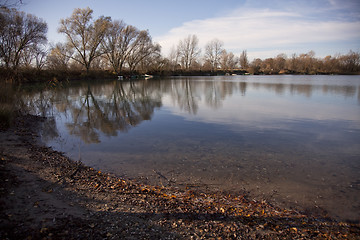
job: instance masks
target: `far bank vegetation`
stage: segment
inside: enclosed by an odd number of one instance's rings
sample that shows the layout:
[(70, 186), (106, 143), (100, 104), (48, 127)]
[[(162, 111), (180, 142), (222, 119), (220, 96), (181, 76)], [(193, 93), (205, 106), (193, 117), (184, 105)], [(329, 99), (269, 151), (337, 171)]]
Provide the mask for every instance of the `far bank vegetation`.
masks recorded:
[(215, 75), (228, 73), (243, 74), (360, 74), (360, 53), (351, 51), (346, 54), (340, 54), (318, 58), (313, 51), (289, 56), (285, 54), (279, 54), (274, 58), (248, 60), (246, 49), (238, 56), (231, 52), (226, 50), (222, 41), (218, 39), (210, 40), (202, 50), (199, 46), (199, 38), (195, 35), (189, 35), (177, 43), (166, 57), (161, 54), (161, 46), (153, 41), (148, 30), (141, 30), (120, 20), (114, 20), (109, 17), (104, 16), (94, 19), (93, 12), (90, 8), (74, 9), (72, 15), (60, 20), (58, 31), (66, 37), (66, 41), (48, 44), (46, 36), (47, 30), (47, 22), (33, 15), (25, 13), (9, 6), (2, 5), (0, 11), (0, 72), (2, 81), (27, 81), (55, 79), (59, 80), (89, 78), (113, 78), (119, 75), (127, 76), (147, 74), (158, 75)]

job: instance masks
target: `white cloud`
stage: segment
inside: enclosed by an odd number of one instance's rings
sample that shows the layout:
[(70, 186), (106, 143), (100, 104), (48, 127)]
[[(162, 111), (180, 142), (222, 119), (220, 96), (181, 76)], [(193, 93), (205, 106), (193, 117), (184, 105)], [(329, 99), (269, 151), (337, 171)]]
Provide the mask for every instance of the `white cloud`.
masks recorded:
[[(298, 47), (308, 45), (308, 50), (317, 50), (312, 48), (312, 44), (329, 43), (343, 47), (346, 42), (360, 40), (360, 22), (350, 22), (330, 20), (320, 20), (316, 18), (304, 17), (295, 12), (268, 10), (270, 9), (261, 10), (245, 8), (240, 8), (223, 17), (211, 18), (186, 22), (181, 26), (171, 29), (166, 35), (153, 38), (162, 45), (165, 56), (173, 45), (177, 45), (180, 40), (191, 34), (196, 34), (200, 41), (200, 47), (204, 47), (207, 42), (215, 38), (222, 40), (225, 48), (238, 54), (244, 49), (247, 49), (250, 56), (252, 51), (258, 53), (260, 58), (267, 57), (269, 52), (275, 52), (280, 53), (287, 49), (293, 53), (299, 50)], [(333, 49), (329, 49), (329, 53), (332, 54)]]

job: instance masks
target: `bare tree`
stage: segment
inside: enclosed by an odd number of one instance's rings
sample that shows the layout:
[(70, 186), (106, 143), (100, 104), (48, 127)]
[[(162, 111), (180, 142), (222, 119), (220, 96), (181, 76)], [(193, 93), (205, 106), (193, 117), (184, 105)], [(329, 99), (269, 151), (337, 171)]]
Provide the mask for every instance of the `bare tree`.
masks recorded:
[(245, 50), (243, 50), (240, 56), (239, 63), (240, 63), (240, 67), (243, 69), (247, 69), (249, 67), (249, 63), (247, 55), (247, 51)]
[(220, 64), (222, 69), (225, 70), (232, 70), (237, 67), (236, 66), (238, 62), (238, 60), (232, 52), (229, 52), (229, 53), (225, 50), (224, 49), (221, 53)]
[(278, 73), (285, 69), (286, 67), (286, 61), (287, 57), (285, 53), (284, 55), (282, 52), (282, 54), (278, 54), (276, 58), (274, 60), (274, 71)]
[(23, 2), (22, 0), (0, 0), (0, 8), (13, 8), (19, 6), (19, 5), (24, 3)]
[(223, 50), (223, 42), (217, 39), (215, 39), (211, 41), (205, 46), (205, 62), (207, 62), (210, 64), (212, 71), (216, 71), (219, 66), (220, 62), (221, 54)]
[(60, 27), (58, 31), (65, 34), (67, 38), (67, 44), (68, 44), (75, 49), (75, 55), (71, 56), (72, 59), (78, 62), (84, 66), (88, 73), (91, 66), (92, 61), (96, 58), (102, 55), (102, 50), (101, 52), (99, 46), (101, 42), (102, 42), (110, 24), (110, 18), (101, 16), (97, 20), (93, 21), (92, 16), (93, 11), (88, 7), (84, 9), (75, 9), (71, 17), (65, 19), (61, 19), (60, 23)]
[(189, 70), (193, 62), (195, 62), (201, 50), (199, 49), (198, 44), (199, 41), (196, 35), (189, 35), (188, 37), (178, 43), (178, 49), (179, 57), (180, 57), (183, 69), (188, 70)]
[(139, 63), (137, 68), (141, 73), (154, 72), (160, 73), (165, 71), (169, 69), (168, 67), (169, 61), (168, 63), (168, 59), (163, 58), (160, 53), (161, 52), (154, 52), (154, 53), (145, 58)]
[(315, 52), (313, 51), (309, 51), (308, 53), (304, 53), (299, 55), (297, 58), (296, 71), (302, 73), (308, 74), (316, 72), (314, 70)]
[(360, 54), (356, 52), (354, 52), (350, 50), (351, 51), (347, 54), (339, 58), (339, 63), (342, 69), (342, 72), (351, 73), (352, 73), (356, 72), (360, 70)]
[(103, 40), (101, 44), (105, 55), (104, 55), (111, 65), (114, 71), (118, 74), (121, 72), (121, 67), (123, 62), (122, 60), (124, 55), (122, 50), (123, 36), (124, 29), (126, 25), (123, 21), (117, 21), (118, 20), (111, 22), (111, 23), (107, 32), (105, 35)]
[(30, 68), (34, 59), (34, 51), (32, 47), (28, 47), (30, 48), (24, 49), (24, 50), (22, 54), (21, 53), (20, 61), (19, 65), (26, 68)]
[(47, 29), (47, 24), (43, 20), (36, 17), (36, 16), (12, 9), (0, 8), (0, 60), (3, 65), (7, 68), (12, 68), (14, 71), (19, 65), (22, 57), (25, 51), (45, 43), (47, 40), (46, 35)]
[(248, 70), (250, 74), (256, 74), (260, 73), (262, 64), (262, 60), (258, 58), (257, 58), (253, 60), (250, 65), (248, 69), (250, 70)]
[(161, 48), (159, 44), (153, 44), (149, 32), (144, 30), (145, 31), (140, 31), (137, 37), (136, 41), (134, 41), (130, 49), (131, 49), (127, 58), (127, 62), (129, 66), (130, 71), (133, 72), (136, 68), (139, 63), (148, 57), (155, 54), (156, 55), (160, 55), (160, 52)]
[(315, 57), (315, 51), (310, 51), (306, 53), (296, 54), (292, 54), (289, 58), (284, 54), (280, 54), (273, 58), (269, 58), (262, 60), (258, 58), (252, 61), (248, 69), (249, 73), (256, 74), (262, 73), (269, 74), (296, 73), (306, 74), (327, 73), (327, 74), (334, 73), (340, 74), (341, 73), (358, 73), (360, 70), (360, 54), (352, 51), (345, 55), (338, 54), (333, 57), (331, 56), (327, 56), (322, 59)]
[(47, 54), (46, 45), (44, 44), (42, 45), (32, 45), (25, 49), (24, 50), (22, 55), (21, 53), (21, 59), (20, 61), (22, 66), (24, 66), (28, 68), (33, 67), (37, 67), (35, 68), (39, 71), (44, 67)]
[(236, 56), (231, 52), (229, 53), (228, 54), (228, 69), (231, 70), (235, 69), (239, 61), (239, 58), (238, 57), (234, 57)]
[(293, 72), (296, 72), (297, 71), (298, 63), (298, 59), (297, 54), (294, 53), (290, 56), (292, 57), (288, 59), (286, 65), (289, 70)]
[(321, 71), (327, 73), (335, 73), (338, 69), (338, 63), (337, 59), (329, 55), (322, 60), (322, 66)]
[[(57, 43), (56, 46), (55, 46), (51, 48), (47, 59), (48, 63), (48, 67), (52, 69), (60, 69), (64, 70), (67, 69), (70, 58), (73, 54), (73, 51), (71, 47), (71, 50), (65, 46), (69, 46), (68, 45), (60, 43)], [(70, 53), (67, 51), (70, 50)]]
[(262, 67), (263, 71), (267, 74), (272, 74), (276, 73), (275, 68), (275, 63), (274, 58), (266, 58), (262, 63)]
[(74, 49), (70, 46), (66, 44), (58, 43), (57, 43), (55, 47), (52, 47), (49, 54), (47, 58), (47, 64), (49, 68), (56, 70), (56, 69), (65, 70), (68, 68), (69, 62), (74, 52)]
[(170, 51), (168, 59), (169, 61), (169, 70), (173, 71), (177, 70), (177, 68), (179, 64), (179, 52), (173, 45)]
[(45, 46), (39, 46), (34, 49), (34, 56), (36, 69), (39, 71), (43, 69), (47, 61), (46, 61), (47, 59), (48, 51)]
[(104, 38), (104, 40), (102, 43), (102, 47), (105, 53), (105, 57), (107, 58), (111, 65), (114, 71), (118, 74), (120, 74), (125, 63), (129, 55), (136, 46), (137, 38), (139, 34), (139, 30), (135, 27), (131, 25), (127, 25), (122, 21), (113, 21), (110, 27)]

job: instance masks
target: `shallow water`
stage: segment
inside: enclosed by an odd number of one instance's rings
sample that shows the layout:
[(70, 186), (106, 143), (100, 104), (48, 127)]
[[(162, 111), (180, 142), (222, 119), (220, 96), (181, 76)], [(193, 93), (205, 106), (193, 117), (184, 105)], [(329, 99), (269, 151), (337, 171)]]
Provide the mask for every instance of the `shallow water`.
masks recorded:
[(109, 171), (124, 177), (133, 178), (150, 184), (169, 185), (213, 191), (249, 192), (252, 196), (301, 210), (326, 211), (333, 217), (343, 220), (360, 221), (360, 76), (228, 76), (223, 77), (203, 77), (156, 79), (132, 82), (110, 81), (77, 83), (69, 86), (60, 86), (26, 96), (26, 103), (48, 117), (43, 135), (44, 142), (74, 159), (104, 171)]

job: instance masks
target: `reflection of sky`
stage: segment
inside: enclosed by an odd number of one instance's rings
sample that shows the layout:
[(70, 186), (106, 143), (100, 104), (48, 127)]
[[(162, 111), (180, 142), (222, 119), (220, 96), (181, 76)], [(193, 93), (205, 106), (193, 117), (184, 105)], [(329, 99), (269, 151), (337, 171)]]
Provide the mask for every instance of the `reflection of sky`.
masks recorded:
[[(197, 139), (196, 143), (201, 145), (208, 144), (210, 150), (218, 142), (229, 141), (228, 146), (239, 146), (238, 140), (241, 139), (243, 146), (248, 144), (257, 146), (262, 144), (276, 148), (280, 145), (305, 150), (311, 145), (328, 149), (331, 145), (332, 151), (343, 152), (348, 151), (359, 155), (360, 131), (360, 107), (358, 98), (360, 82), (355, 77), (309, 76), (232, 76), (228, 77), (217, 77), (165, 80), (147, 85), (147, 91), (152, 94), (161, 96), (162, 107), (154, 109), (154, 113), (150, 121), (143, 121), (137, 125), (131, 127), (126, 131), (118, 131), (110, 136), (102, 133), (100, 129), (93, 129), (99, 136), (99, 143), (84, 144), (81, 139), (81, 133), (70, 134), (67, 124), (72, 122), (71, 112), (56, 114), (57, 128), (61, 135), (59, 139), (48, 140), (47, 143), (77, 159), (80, 151), (87, 159), (100, 158), (104, 154), (116, 154), (110, 158), (121, 159), (119, 154), (127, 153), (142, 159), (149, 158), (148, 154), (154, 151), (154, 142), (158, 142), (158, 146), (164, 146), (176, 142), (184, 152), (189, 151), (186, 141)], [(110, 87), (105, 92), (103, 87), (97, 94), (113, 91)]]
[[(259, 76), (235, 77), (226, 77), (190, 78), (144, 81), (133, 82), (134, 91), (133, 106), (138, 106), (140, 115), (148, 109), (148, 104), (137, 105), (152, 96), (156, 96), (152, 102), (151, 119), (145, 119), (125, 129), (115, 128), (115, 134), (109, 134), (101, 128), (102, 124), (92, 124), (88, 131), (98, 134), (97, 141), (83, 141), (88, 139), (82, 130), (71, 134), (68, 125), (74, 118), (71, 110), (55, 113), (57, 129), (61, 136), (54, 134), (46, 139), (48, 145), (66, 153), (70, 157), (94, 168), (132, 178), (144, 177), (154, 179), (153, 170), (158, 170), (170, 179), (174, 177), (177, 183), (204, 183), (237, 190), (241, 186), (251, 191), (255, 185), (264, 184), (258, 191), (265, 189), (276, 189), (280, 196), (288, 197), (294, 190), (302, 197), (317, 200), (312, 194), (320, 194), (325, 199), (331, 199), (339, 193), (350, 201), (357, 193), (355, 188), (343, 187), (359, 181), (360, 127), (359, 82), (356, 77), (309, 76)], [(103, 85), (101, 91), (94, 87), (94, 96), (111, 93), (113, 89), (109, 86), (106, 92)], [(85, 116), (78, 123), (81, 127), (96, 119), (89, 119)], [(150, 95), (140, 99), (144, 88)], [(113, 111), (103, 111), (101, 115), (105, 114), (114, 115)], [(74, 90), (74, 100), (81, 94)], [(295, 187), (293, 191), (287, 184)]]
[[(287, 122), (312, 121), (342, 121), (351, 122), (354, 128), (360, 129), (360, 112), (357, 100), (356, 92), (351, 96), (346, 96), (343, 91), (338, 95), (336, 91), (324, 91), (324, 89), (339, 89), (335, 87), (339, 82), (330, 81), (326, 87), (320, 85), (311, 86), (311, 95), (307, 95), (303, 93), (295, 91), (291, 91), (291, 87), (299, 83), (298, 79), (294, 81), (283, 83), (281, 92), (275, 92), (275, 89), (269, 88), (270, 84), (277, 81), (265, 81), (261, 77), (256, 83), (248, 81), (245, 96), (242, 95), (240, 91), (234, 92), (221, 101), (221, 106), (215, 109), (207, 104), (204, 96), (200, 96), (198, 103), (198, 110), (196, 114), (189, 114), (176, 107), (170, 96), (163, 97), (163, 106), (169, 108), (175, 114), (184, 116), (187, 120), (230, 125), (235, 129), (241, 130), (245, 128), (260, 129), (289, 128), (290, 126), (283, 125)], [(309, 81), (305, 83), (311, 84)], [(304, 84), (303, 80), (300, 84)], [(269, 85), (267, 89), (265, 85)], [(356, 90), (358, 88), (352, 87)]]

